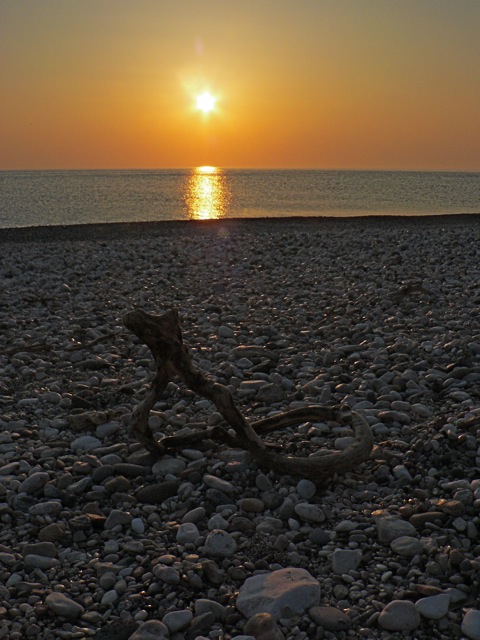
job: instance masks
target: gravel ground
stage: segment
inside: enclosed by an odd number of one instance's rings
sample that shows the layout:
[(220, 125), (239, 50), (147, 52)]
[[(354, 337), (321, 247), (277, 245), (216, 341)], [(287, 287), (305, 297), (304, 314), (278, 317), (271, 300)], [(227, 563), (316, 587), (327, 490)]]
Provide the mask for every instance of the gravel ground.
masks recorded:
[[(197, 639), (318, 640), (324, 638), (480, 638), (479, 574), (480, 564), (480, 431), (479, 216), (423, 218), (301, 219), (147, 224), (1, 230), (0, 244), (0, 640), (96, 638), (100, 640)], [(183, 333), (197, 367), (229, 387), (242, 413), (251, 420), (304, 405), (346, 403), (366, 416), (377, 446), (367, 463), (323, 487), (256, 467), (244, 452), (209, 443), (154, 461), (128, 431), (132, 409), (143, 397), (153, 373), (151, 353), (122, 325), (122, 315), (136, 306), (157, 314), (175, 306), (180, 312)], [(187, 432), (223, 422), (209, 402), (173, 382), (150, 416), (150, 426), (157, 435)], [(292, 454), (347, 447), (352, 434), (347, 425), (309, 422), (270, 437)], [(268, 590), (259, 575), (277, 582), (276, 603), (267, 603)], [(294, 592), (305, 577), (310, 594)], [(245, 604), (253, 591), (254, 606)]]

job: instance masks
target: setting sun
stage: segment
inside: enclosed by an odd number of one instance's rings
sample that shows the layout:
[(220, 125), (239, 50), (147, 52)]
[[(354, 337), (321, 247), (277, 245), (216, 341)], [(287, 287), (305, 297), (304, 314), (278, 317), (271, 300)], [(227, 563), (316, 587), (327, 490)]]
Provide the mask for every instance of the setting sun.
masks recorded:
[(197, 108), (205, 113), (208, 113), (214, 109), (216, 101), (216, 98), (206, 91), (201, 94), (197, 96), (196, 103)]

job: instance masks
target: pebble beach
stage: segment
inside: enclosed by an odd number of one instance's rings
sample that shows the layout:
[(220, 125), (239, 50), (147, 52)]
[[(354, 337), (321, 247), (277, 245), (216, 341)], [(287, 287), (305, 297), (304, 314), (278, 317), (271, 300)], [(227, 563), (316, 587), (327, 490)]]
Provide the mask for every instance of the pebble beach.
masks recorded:
[[(333, 219), (325, 218), (85, 225), (0, 230), (0, 640), (165, 640), (480, 639), (480, 215)], [(155, 460), (130, 433), (131, 412), (145, 396), (155, 370), (151, 353), (122, 323), (123, 315), (136, 307), (155, 314), (178, 308), (184, 340), (198, 369), (229, 388), (240, 411), (250, 421), (305, 406), (346, 404), (367, 419), (376, 443), (370, 458), (356, 469), (319, 487), (301, 477), (283, 476), (256, 465), (245, 451), (206, 440)], [(150, 415), (149, 424), (157, 438), (225, 424), (212, 403), (172, 381)], [(308, 422), (265, 436), (292, 456), (348, 448), (354, 435), (347, 423)]]

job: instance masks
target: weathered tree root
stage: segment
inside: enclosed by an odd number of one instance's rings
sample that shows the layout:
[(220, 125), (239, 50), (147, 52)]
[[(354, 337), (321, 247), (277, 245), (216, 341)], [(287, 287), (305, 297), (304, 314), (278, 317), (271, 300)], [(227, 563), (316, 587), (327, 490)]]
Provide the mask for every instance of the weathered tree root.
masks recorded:
[[(187, 350), (183, 344), (178, 311), (172, 309), (161, 315), (149, 314), (139, 308), (126, 314), (123, 319), (124, 325), (149, 347), (155, 360), (156, 372), (146, 397), (133, 411), (132, 422), (132, 432), (148, 451), (158, 458), (170, 450), (187, 447), (205, 439), (212, 439), (247, 450), (260, 466), (281, 473), (307, 478), (319, 485), (330, 479), (336, 474), (344, 473), (354, 469), (369, 457), (373, 447), (373, 436), (369, 425), (363, 417), (346, 406), (329, 407), (316, 405), (284, 412), (249, 424), (235, 406), (231, 392), (223, 385), (212, 381), (193, 365)], [(178, 375), (188, 388), (212, 401), (225, 420), (233, 429), (235, 433), (218, 426), (207, 428), (189, 435), (165, 437), (159, 440), (155, 439), (148, 425), (150, 411), (161, 397), (168, 383)], [(331, 451), (322, 455), (314, 454), (307, 458), (280, 454), (264, 443), (259, 435), (307, 421), (317, 421), (325, 419), (352, 423), (356, 441), (344, 451)]]

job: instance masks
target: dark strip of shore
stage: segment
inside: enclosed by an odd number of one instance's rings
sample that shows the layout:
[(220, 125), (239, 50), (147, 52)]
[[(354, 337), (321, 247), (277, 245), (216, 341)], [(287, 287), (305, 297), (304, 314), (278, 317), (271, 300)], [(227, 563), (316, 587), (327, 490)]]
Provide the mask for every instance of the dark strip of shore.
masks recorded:
[(376, 216), (330, 217), (325, 216), (311, 217), (249, 218), (235, 218), (202, 221), (198, 220), (149, 222), (81, 224), (77, 225), (39, 226), (0, 229), (0, 243), (13, 242), (104, 241), (137, 237), (162, 237), (207, 233), (224, 229), (230, 233), (250, 231), (259, 232), (283, 232), (289, 228), (312, 230), (327, 228), (333, 225), (346, 227), (358, 231), (374, 228), (384, 228), (386, 232), (393, 227), (401, 226), (427, 229), (433, 226), (459, 226), (463, 228), (468, 225), (476, 226), (480, 224), (480, 213), (418, 216)]

